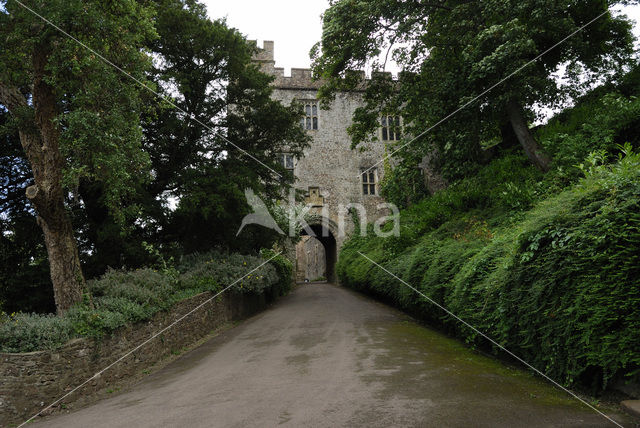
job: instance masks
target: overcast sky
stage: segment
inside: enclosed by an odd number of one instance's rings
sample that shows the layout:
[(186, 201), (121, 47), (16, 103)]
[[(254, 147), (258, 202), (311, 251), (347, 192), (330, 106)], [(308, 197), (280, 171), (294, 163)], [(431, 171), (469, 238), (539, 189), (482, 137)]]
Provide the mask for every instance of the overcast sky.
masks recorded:
[(262, 40), (273, 40), (275, 44), (275, 57), (277, 65), (284, 68), (288, 75), (291, 67), (297, 68), (310, 67), (309, 52), (312, 47), (321, 38), (321, 20), (320, 16), (328, 6), (328, 0), (202, 0), (208, 7), (209, 17), (213, 19), (226, 17), (229, 25), (236, 28), (250, 39), (258, 40), (258, 45), (262, 47)]
[[(213, 19), (226, 17), (229, 25), (236, 28), (250, 39), (258, 40), (258, 44), (262, 47), (262, 41), (272, 39), (275, 43), (275, 58), (277, 66), (284, 67), (287, 76), (291, 67), (310, 67), (309, 50), (321, 38), (321, 14), (328, 6), (328, 0), (203, 0), (208, 8), (209, 17)], [(640, 21), (640, 6), (626, 7), (625, 12), (636, 21)], [(636, 37), (640, 36), (640, 26), (636, 24), (635, 29)]]

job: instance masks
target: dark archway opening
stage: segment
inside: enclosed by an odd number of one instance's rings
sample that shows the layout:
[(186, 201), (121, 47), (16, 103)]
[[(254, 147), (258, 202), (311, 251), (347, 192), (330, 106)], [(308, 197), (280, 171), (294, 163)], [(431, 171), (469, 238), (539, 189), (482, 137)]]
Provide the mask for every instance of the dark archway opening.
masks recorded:
[(333, 234), (329, 228), (321, 224), (315, 224), (309, 226), (311, 233), (308, 233), (307, 230), (302, 230), (301, 235), (304, 236), (306, 235), (315, 237), (321, 243), (324, 248), (326, 268), (325, 269), (325, 275), (328, 282), (335, 282), (336, 278), (335, 267), (337, 259), (337, 243)]

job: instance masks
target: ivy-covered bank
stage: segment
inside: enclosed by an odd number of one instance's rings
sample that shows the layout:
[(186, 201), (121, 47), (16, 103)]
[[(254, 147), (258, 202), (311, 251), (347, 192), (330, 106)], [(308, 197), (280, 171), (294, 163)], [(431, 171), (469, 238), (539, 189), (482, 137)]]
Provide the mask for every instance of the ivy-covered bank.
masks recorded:
[[(14, 314), (0, 314), (0, 352), (26, 352), (59, 348), (73, 338), (87, 337), (100, 338), (120, 328), (151, 319), (157, 312), (169, 310), (182, 301), (206, 291), (217, 292), (236, 282), (227, 292), (254, 295), (270, 293), (277, 296), (286, 294), (290, 290), (292, 278), (292, 264), (287, 258), (270, 250), (263, 250), (262, 257), (223, 253), (215, 251), (187, 256), (174, 266), (163, 261), (155, 269), (149, 268), (132, 271), (109, 271), (99, 279), (88, 282), (92, 301), (77, 305), (61, 316), (20, 313)], [(269, 263), (261, 265), (270, 259)]]
[(538, 179), (534, 170), (524, 167), (520, 156), (509, 156), (495, 161), (477, 176), (463, 181), (401, 212), (401, 237), (357, 237), (344, 244), (336, 271), (342, 284), (378, 297), (474, 345), (490, 349), (498, 355), (498, 349), (362, 256), (361, 252), (553, 378), (567, 385), (579, 384), (597, 393), (618, 379), (640, 381), (640, 155), (633, 153), (629, 144), (617, 163), (605, 167), (597, 155), (590, 156), (582, 167), (584, 177), (563, 190), (550, 190), (549, 183), (559, 177), (542, 179), (536, 197), (517, 190)]

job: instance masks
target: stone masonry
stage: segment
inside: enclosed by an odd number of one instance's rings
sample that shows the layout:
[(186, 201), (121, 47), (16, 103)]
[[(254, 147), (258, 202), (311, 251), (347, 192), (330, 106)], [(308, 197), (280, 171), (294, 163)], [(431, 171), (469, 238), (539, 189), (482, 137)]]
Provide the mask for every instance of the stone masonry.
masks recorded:
[[(380, 141), (355, 150), (351, 149), (351, 140), (346, 130), (351, 124), (355, 109), (363, 104), (361, 92), (339, 93), (326, 110), (322, 109), (317, 99), (317, 92), (322, 82), (312, 80), (311, 69), (291, 68), (291, 76), (284, 76), (284, 69), (275, 66), (273, 41), (265, 41), (262, 48), (254, 58), (260, 65), (263, 72), (275, 76), (273, 97), (287, 106), (296, 101), (303, 105), (313, 103), (317, 104), (317, 129), (306, 130), (312, 136), (312, 141), (302, 157), (293, 161), (293, 172), (296, 178), (295, 187), (306, 192), (308, 202), (313, 206), (312, 211), (317, 214), (321, 214), (323, 207), (328, 214), (327, 224), (337, 243), (335, 251), (339, 251), (345, 237), (354, 232), (354, 224), (350, 215), (343, 215), (339, 210), (340, 206), (345, 207), (352, 203), (360, 204), (366, 211), (366, 222), (373, 222), (383, 216), (388, 215), (388, 210), (377, 206), (385, 201), (379, 195), (379, 185), (384, 175), (383, 163), (378, 164), (385, 156), (385, 143)], [(361, 171), (375, 166), (375, 194), (364, 194)], [(341, 222), (344, 221), (343, 234), (339, 233)]]
[(87, 383), (56, 406), (80, 401), (108, 386), (115, 389), (129, 378), (138, 374), (175, 352), (190, 346), (209, 333), (227, 322), (248, 317), (263, 309), (276, 298), (275, 290), (270, 289), (260, 294), (239, 293), (231, 292), (225, 293), (184, 318), (177, 327), (169, 329), (96, 377), (92, 376), (112, 363), (132, 348), (140, 344), (201, 304), (211, 299), (212, 293), (206, 292), (184, 300), (175, 305), (170, 311), (157, 313), (151, 320), (118, 330), (101, 340), (81, 339), (72, 340), (59, 349), (24, 353), (0, 353), (0, 427), (18, 425), (90, 378)]

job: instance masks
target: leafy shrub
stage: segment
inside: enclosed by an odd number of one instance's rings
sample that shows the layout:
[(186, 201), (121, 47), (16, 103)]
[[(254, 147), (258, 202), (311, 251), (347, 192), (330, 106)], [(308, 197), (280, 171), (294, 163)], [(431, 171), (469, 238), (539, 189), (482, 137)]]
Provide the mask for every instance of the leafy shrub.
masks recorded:
[[(420, 169), (413, 167), (407, 167), (406, 163), (402, 163), (393, 168), (388, 167), (385, 162), (385, 175), (381, 183), (381, 195), (389, 202), (394, 204), (400, 208), (405, 208), (411, 204), (420, 200), (429, 194), (426, 187), (424, 175)], [(420, 163), (412, 159), (412, 165)]]
[[(61, 317), (30, 314), (0, 315), (0, 352), (24, 352), (42, 349), (56, 349), (73, 337), (87, 337), (100, 338), (121, 327), (149, 319), (157, 312), (168, 309), (177, 302), (205, 291), (219, 291), (231, 285), (235, 292), (259, 294), (268, 292), (281, 296), (290, 289), (292, 270), (291, 262), (281, 255), (255, 270), (253, 270), (264, 263), (265, 258), (213, 251), (203, 254), (194, 254), (183, 258), (178, 266), (174, 267), (165, 263), (158, 269), (140, 269), (133, 271), (108, 271), (99, 279), (87, 282), (93, 298), (93, 307), (85, 303), (74, 306)], [(275, 253), (268, 250), (263, 252), (266, 258), (272, 257)]]
[(269, 249), (261, 249), (261, 256), (266, 260), (271, 260), (271, 263), (274, 267), (279, 278), (277, 290), (276, 289), (278, 295), (283, 295), (290, 291), (293, 280), (293, 266), (292, 262), (281, 254), (277, 255), (276, 251)]
[(227, 255), (217, 252), (212, 252), (192, 256), (184, 260), (180, 270), (184, 270), (186, 265), (189, 269), (181, 277), (184, 287), (200, 289), (203, 287), (208, 290), (213, 291), (220, 290), (232, 285), (234, 290), (242, 292), (250, 292), (261, 293), (267, 288), (279, 282), (277, 268), (271, 263), (258, 267), (264, 263), (263, 258), (236, 254)]
[(108, 332), (116, 329), (127, 324), (126, 315), (121, 313), (102, 309), (95, 309), (83, 305), (79, 305), (71, 309), (65, 314), (65, 318), (70, 320), (73, 330), (75, 336), (82, 336), (96, 338), (100, 338)]
[(52, 315), (30, 314), (17, 313), (9, 316), (5, 315), (0, 318), (0, 347), (3, 352), (28, 352), (43, 349), (52, 349), (61, 346), (73, 336), (73, 330), (71, 321), (67, 318)]
[[(619, 149), (624, 155), (613, 165), (602, 164), (594, 154), (583, 168), (585, 177), (572, 187), (540, 202), (510, 221), (494, 221), (492, 208), (472, 214), (459, 212), (426, 233), (405, 230), (423, 226), (417, 220), (402, 231), (409, 236), (402, 250), (393, 254), (386, 251), (389, 240), (372, 236), (352, 238), (343, 247), (337, 267), (338, 276), (344, 285), (373, 294), (478, 346), (499, 350), (403, 284), (373, 265), (357, 252), (363, 253), (456, 314), (553, 378), (566, 384), (579, 383), (595, 392), (603, 389), (615, 378), (640, 379), (640, 296), (640, 158), (628, 145)], [(424, 217), (433, 218), (433, 212), (425, 212)], [(488, 217), (483, 222), (480, 213)]]
[(521, 153), (517, 152), (507, 154), (488, 165), (477, 174), (453, 184), (443, 190), (408, 207), (402, 214), (401, 228), (405, 227), (402, 233), (411, 235), (414, 239), (423, 234), (434, 231), (453, 218), (479, 212), (490, 217), (498, 218), (502, 215), (511, 216), (517, 212), (527, 210), (537, 201), (548, 194), (543, 189), (545, 185), (541, 181), (541, 175)]
[(575, 181), (579, 176), (579, 172), (572, 167), (582, 162), (589, 153), (600, 151), (611, 161), (617, 155), (619, 144), (630, 143), (637, 148), (640, 142), (640, 99), (634, 96), (627, 97), (616, 92), (611, 92), (599, 98), (590, 98), (555, 118), (539, 130), (538, 135), (545, 148), (554, 158), (554, 165), (571, 172)]
[[(138, 303), (122, 297), (103, 297), (95, 300), (96, 307), (97, 309), (121, 314), (124, 323), (131, 322), (137, 322), (146, 319), (155, 312), (151, 306)], [(116, 328), (120, 326), (119, 324)]]

